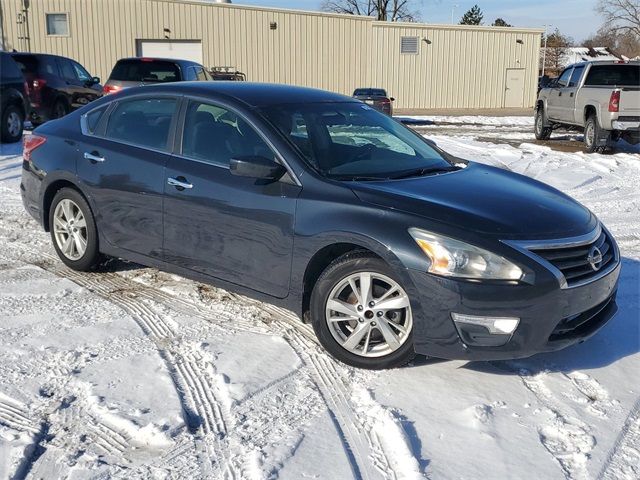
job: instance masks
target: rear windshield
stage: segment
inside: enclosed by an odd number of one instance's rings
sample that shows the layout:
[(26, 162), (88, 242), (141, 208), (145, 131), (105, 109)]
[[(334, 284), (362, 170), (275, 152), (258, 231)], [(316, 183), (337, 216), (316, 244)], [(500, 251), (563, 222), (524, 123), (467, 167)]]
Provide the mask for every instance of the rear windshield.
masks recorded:
[(157, 60), (133, 59), (129, 60), (122, 60), (117, 62), (110, 76), (110, 80), (142, 82), (148, 83), (161, 82), (172, 82), (180, 80), (180, 71), (178, 65), (172, 62)]
[(640, 86), (640, 65), (620, 64), (614, 65), (595, 65), (591, 67), (585, 82), (586, 86)]
[(382, 89), (356, 89), (353, 95), (356, 96), (385, 96), (386, 98), (386, 91)]

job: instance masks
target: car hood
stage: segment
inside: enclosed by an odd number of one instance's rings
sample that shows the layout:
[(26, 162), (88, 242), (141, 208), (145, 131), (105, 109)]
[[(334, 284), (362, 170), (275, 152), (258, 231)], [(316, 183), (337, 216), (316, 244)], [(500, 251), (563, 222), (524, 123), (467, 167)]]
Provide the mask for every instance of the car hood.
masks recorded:
[(518, 174), (469, 161), (465, 168), (452, 172), (399, 180), (388, 180), (376, 182), (359, 182), (352, 184), (352, 189), (358, 198), (363, 202), (410, 213), (435, 222), (497, 236), (504, 239), (533, 239), (570, 237), (588, 233), (596, 227), (597, 220), (591, 212), (570, 197), (545, 184)]

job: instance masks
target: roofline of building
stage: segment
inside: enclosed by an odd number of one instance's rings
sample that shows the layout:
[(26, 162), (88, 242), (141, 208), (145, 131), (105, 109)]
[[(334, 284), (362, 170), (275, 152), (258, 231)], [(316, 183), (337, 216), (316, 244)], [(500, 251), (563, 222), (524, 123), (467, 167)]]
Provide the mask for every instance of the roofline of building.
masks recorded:
[(152, 2), (175, 3), (191, 4), (216, 8), (230, 8), (293, 14), (312, 16), (330, 17), (344, 19), (368, 22), (372, 22), (373, 26), (382, 27), (382, 26), (389, 27), (425, 29), (452, 30), (466, 30), (493, 31), (515, 33), (528, 33), (541, 34), (545, 32), (543, 28), (501, 27), (478, 25), (440, 24), (434, 24), (414, 22), (389, 22), (379, 21), (372, 17), (366, 16), (307, 10), (291, 9), (229, 3), (217, 3), (205, 0), (146, 0)]

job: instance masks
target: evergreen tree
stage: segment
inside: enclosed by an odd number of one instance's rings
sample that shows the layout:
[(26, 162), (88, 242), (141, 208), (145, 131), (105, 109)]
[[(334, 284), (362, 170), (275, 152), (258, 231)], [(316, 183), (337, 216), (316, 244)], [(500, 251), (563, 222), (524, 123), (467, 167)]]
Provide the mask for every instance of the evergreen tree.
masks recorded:
[(480, 7), (476, 4), (461, 17), (460, 25), (482, 25), (483, 15)]
[(514, 26), (508, 23), (503, 19), (502, 18), (498, 18), (493, 22), (492, 26), (503, 27), (511, 27)]

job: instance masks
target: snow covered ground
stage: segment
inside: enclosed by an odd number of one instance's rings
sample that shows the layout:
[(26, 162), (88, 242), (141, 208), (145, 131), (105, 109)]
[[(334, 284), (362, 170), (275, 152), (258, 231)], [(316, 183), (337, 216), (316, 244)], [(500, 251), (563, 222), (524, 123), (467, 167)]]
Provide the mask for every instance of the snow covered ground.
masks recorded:
[(419, 359), (406, 368), (380, 372), (359, 371), (337, 364), (318, 347), (311, 331), (285, 311), (152, 269), (114, 261), (97, 273), (81, 274), (65, 269), (55, 256), (48, 237), (22, 209), (19, 191), (21, 161), (19, 145), (2, 145), (0, 152), (0, 478), (263, 478), (380, 479), (571, 478), (638, 479), (640, 475), (640, 155), (635, 151), (606, 155), (560, 152), (527, 140), (486, 142), (483, 130), (508, 132), (531, 121), (476, 117), (440, 133), (429, 130), (429, 137), (452, 154), (509, 169), (548, 182), (578, 199), (598, 214), (618, 239), (624, 259), (617, 317), (590, 341), (563, 351), (516, 361), (473, 363)]

